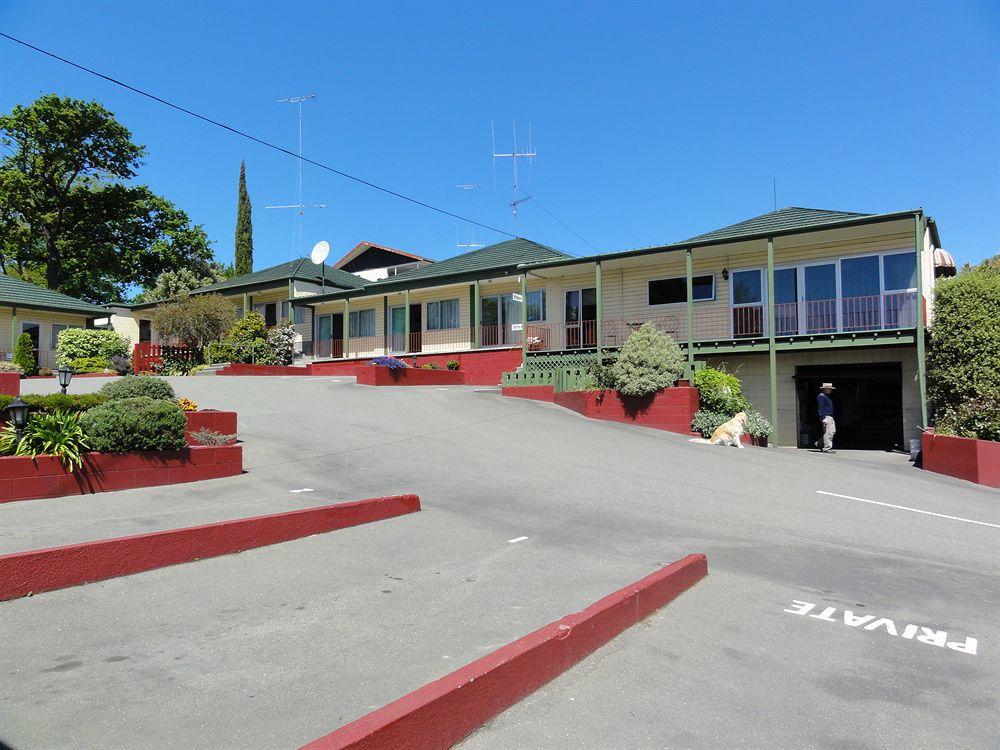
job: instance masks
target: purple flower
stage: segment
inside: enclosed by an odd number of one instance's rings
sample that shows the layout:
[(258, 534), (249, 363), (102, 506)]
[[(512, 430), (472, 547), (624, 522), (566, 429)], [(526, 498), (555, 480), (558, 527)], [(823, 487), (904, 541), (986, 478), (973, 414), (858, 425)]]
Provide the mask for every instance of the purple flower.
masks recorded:
[(374, 359), (370, 362), (370, 366), (386, 367), (393, 370), (405, 369), (409, 366), (403, 361), (394, 357), (388, 356), (382, 356)]

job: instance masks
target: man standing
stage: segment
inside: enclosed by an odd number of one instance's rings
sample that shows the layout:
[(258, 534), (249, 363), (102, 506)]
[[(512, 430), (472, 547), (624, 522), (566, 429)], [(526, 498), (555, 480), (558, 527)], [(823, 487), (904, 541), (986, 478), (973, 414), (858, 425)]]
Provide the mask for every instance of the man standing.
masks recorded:
[(833, 438), (836, 432), (833, 403), (830, 397), (834, 387), (830, 382), (823, 382), (817, 397), (818, 412), (823, 426), (823, 435), (821, 441), (815, 443), (822, 453), (833, 453)]

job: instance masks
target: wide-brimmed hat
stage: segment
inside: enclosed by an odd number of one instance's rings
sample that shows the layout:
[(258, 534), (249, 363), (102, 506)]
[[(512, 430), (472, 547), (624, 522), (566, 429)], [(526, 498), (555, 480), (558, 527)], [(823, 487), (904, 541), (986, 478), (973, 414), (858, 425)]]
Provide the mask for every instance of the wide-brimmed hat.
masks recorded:
[(833, 390), (836, 389), (834, 385), (833, 384), (828, 382), (823, 382), (820, 387), (820, 390), (825, 389), (829, 389)]

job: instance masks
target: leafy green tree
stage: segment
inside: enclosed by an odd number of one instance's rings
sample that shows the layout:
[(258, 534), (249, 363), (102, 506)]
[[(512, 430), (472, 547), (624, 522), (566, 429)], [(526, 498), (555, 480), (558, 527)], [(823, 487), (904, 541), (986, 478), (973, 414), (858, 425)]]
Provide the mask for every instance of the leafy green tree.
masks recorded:
[(12, 354), (12, 359), (13, 363), (21, 368), (22, 373), (26, 376), (30, 376), (37, 373), (37, 363), (34, 351), (33, 342), (29, 333), (25, 332), (17, 338)]
[(684, 369), (683, 356), (676, 342), (669, 336), (655, 329), (652, 324), (647, 322), (629, 336), (612, 368), (612, 374), (617, 385), (617, 389), (622, 395), (639, 397), (649, 395), (663, 388), (673, 386)]
[(241, 166), (238, 187), (238, 196), (237, 219), (235, 234), (235, 266), (237, 275), (252, 273), (253, 266), (252, 207), (246, 184), (246, 171), (245, 162), (241, 162)]
[(174, 299), (201, 287), (221, 281), (234, 275), (234, 269), (232, 265), (225, 266), (217, 261), (209, 265), (207, 274), (201, 274), (187, 267), (183, 267), (162, 272), (156, 279), (155, 285), (134, 296), (133, 302), (149, 302)]
[(49, 94), (26, 106), (18, 105), (0, 119), (0, 141), (9, 151), (0, 162), (0, 270), (22, 278), (43, 278), (48, 288), (94, 301), (121, 300), (130, 285), (152, 286), (158, 274), (182, 265), (205, 273), (213, 255), (204, 229), (192, 224), (187, 214), (144, 186), (131, 184), (146, 148), (133, 142), (131, 132), (100, 104)]
[(152, 326), (164, 337), (182, 342), (192, 348), (201, 350), (208, 343), (219, 340), (230, 331), (236, 321), (236, 314), (232, 303), (219, 294), (201, 294), (192, 296), (184, 296), (176, 301), (158, 305), (152, 313)]

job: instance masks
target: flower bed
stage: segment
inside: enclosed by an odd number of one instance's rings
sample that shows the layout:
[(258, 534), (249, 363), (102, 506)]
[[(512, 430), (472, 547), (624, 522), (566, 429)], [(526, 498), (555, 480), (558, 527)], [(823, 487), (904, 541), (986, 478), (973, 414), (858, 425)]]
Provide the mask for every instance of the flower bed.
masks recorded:
[(15, 396), (20, 395), (20, 381), (21, 377), (19, 373), (15, 372), (0, 372), (0, 394)]
[(86, 454), (81, 469), (71, 473), (56, 458), (49, 456), (14, 456), (0, 457), (0, 502), (74, 495), (197, 481), (238, 475), (242, 473), (242, 445), (212, 447), (204, 446), (191, 447), (178, 451), (149, 451), (119, 454), (91, 452)]
[[(187, 423), (185, 431), (185, 436), (189, 445), (198, 445), (191, 437), (194, 432), (203, 429), (211, 430), (222, 435), (237, 435), (237, 413), (232, 411), (198, 410), (185, 412)], [(230, 444), (236, 441), (232, 440)]]
[(955, 477), (994, 488), (1000, 488), (1000, 442), (937, 434), (930, 430), (923, 433), (921, 442), (922, 460), (922, 469)]
[(362, 385), (379, 386), (422, 386), (465, 385), (465, 375), (460, 371), (436, 370), (417, 368), (394, 369), (380, 366), (369, 366), (357, 372), (357, 383)]

